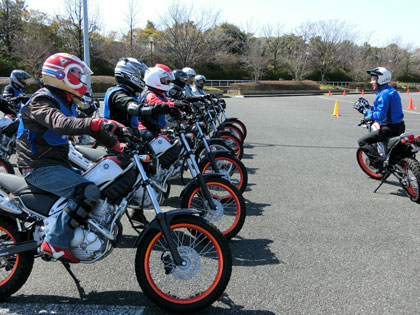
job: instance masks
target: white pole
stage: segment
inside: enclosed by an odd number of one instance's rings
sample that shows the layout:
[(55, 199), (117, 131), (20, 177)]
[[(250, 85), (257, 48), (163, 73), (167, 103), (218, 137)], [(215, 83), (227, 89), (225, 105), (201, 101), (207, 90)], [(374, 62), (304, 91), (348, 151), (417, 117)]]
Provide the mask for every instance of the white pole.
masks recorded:
[[(90, 66), (90, 61), (89, 44), (88, 23), (88, 15), (87, 4), (87, 0), (83, 0), (83, 26), (84, 46), (84, 61), (89, 68)], [(88, 91), (91, 95), (92, 94), (91, 83), (91, 79), (89, 74), (87, 77), (87, 81)]]

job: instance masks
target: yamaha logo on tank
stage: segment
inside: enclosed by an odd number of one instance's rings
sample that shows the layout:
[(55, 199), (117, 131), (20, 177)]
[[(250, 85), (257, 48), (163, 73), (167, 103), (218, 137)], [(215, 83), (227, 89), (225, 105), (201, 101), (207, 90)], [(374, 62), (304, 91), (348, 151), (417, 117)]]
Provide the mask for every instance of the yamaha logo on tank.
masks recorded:
[(103, 167), (105, 170), (109, 169), (109, 164), (107, 163), (106, 162), (103, 166)]

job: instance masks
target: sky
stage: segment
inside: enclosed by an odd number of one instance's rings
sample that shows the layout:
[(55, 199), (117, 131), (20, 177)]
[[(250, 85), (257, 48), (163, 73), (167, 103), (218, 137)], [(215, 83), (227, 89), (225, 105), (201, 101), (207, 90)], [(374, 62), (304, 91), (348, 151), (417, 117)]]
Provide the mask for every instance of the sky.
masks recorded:
[[(219, 12), (219, 23), (226, 22), (237, 25), (243, 30), (258, 33), (264, 25), (281, 26), (284, 33), (290, 33), (304, 22), (334, 20), (344, 21), (359, 34), (357, 43), (360, 44), (366, 41), (377, 47), (383, 47), (391, 43), (397, 43), (400, 47), (409, 48), (420, 48), (420, 1), (416, 0), (369, 0), (336, 1), (318, 0), (216, 0), (196, 1), (188, 0), (177, 0), (189, 8), (192, 4), (197, 11), (209, 10), (211, 12)], [(107, 35), (111, 30), (118, 31), (128, 30), (127, 15), (130, 0), (88, 0), (88, 7), (98, 11), (104, 29), (102, 34)], [(148, 19), (157, 24), (167, 9), (175, 0), (134, 0), (138, 9), (138, 22), (137, 27), (144, 28)], [(29, 9), (34, 9), (50, 14), (64, 13), (63, 0), (48, 1), (42, 0), (26, 0)]]

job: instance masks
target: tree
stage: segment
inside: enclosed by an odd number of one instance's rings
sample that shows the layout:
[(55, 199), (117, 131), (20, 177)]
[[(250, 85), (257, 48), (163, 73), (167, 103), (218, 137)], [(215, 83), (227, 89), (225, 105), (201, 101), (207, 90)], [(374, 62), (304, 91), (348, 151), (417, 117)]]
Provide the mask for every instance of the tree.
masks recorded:
[(139, 20), (139, 13), (137, 5), (139, 3), (132, 0), (130, 0), (128, 4), (128, 12), (125, 13), (125, 16), (129, 30), (128, 32), (129, 50), (129, 54), (130, 56), (134, 56), (134, 50), (135, 40), (136, 38), (135, 33), (136, 25), (138, 24)]
[(160, 17), (160, 25), (162, 31), (158, 40), (159, 49), (165, 52), (172, 63), (179, 68), (186, 66), (194, 66), (202, 61), (202, 59), (208, 52), (208, 47), (203, 33), (214, 26), (218, 18), (218, 13), (211, 13), (211, 10), (195, 12), (192, 5), (189, 9), (185, 6), (181, 6), (178, 2), (174, 2), (168, 9), (166, 15)]
[(241, 60), (245, 65), (253, 74), (253, 79), (257, 82), (260, 78), (262, 74), (268, 63), (267, 55), (267, 47), (262, 39), (254, 38), (249, 41), (247, 51), (242, 55)]
[(4, 55), (9, 58), (13, 58), (13, 48), (12, 43), (17, 37), (18, 32), (21, 31), (23, 25), (22, 14), (26, 9), (25, 0), (1, 0), (0, 5), (0, 53)]
[(279, 68), (281, 57), (280, 59), (283, 42), (282, 33), (283, 26), (279, 24), (275, 25), (276, 26), (270, 25), (265, 25), (263, 28), (263, 33), (267, 47), (268, 53), (269, 51), (271, 57), (270, 61), (275, 69)]

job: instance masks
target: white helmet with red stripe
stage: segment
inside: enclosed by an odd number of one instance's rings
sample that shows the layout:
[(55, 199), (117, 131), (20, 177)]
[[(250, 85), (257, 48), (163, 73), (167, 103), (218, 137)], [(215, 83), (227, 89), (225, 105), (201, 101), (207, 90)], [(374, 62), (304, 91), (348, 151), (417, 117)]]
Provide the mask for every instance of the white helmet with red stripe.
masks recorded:
[(169, 82), (170, 80), (169, 73), (159, 67), (152, 67), (147, 70), (145, 74), (145, 82), (147, 86), (156, 89), (163, 91), (168, 91), (169, 89)]
[(77, 57), (74, 55), (66, 53), (57, 53), (47, 58), (42, 67), (42, 79), (44, 85), (49, 86), (66, 91), (78, 97), (82, 97), (86, 92), (88, 88), (86, 84), (86, 76), (87, 76), (93, 73), (87, 65)]

